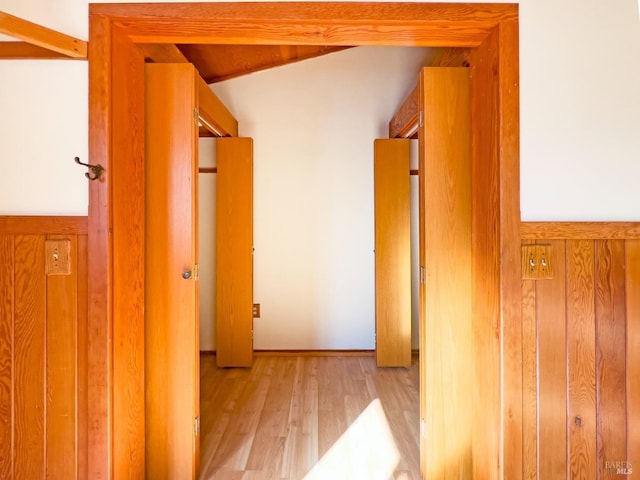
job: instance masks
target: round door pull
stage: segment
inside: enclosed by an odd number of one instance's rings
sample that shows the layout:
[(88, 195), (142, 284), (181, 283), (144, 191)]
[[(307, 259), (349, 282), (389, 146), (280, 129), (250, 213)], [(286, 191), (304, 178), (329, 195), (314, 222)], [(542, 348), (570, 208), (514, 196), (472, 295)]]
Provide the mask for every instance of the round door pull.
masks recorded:
[(191, 274), (192, 275), (190, 270), (185, 270), (184, 272), (183, 270), (182, 277), (183, 279), (188, 280), (191, 278)]

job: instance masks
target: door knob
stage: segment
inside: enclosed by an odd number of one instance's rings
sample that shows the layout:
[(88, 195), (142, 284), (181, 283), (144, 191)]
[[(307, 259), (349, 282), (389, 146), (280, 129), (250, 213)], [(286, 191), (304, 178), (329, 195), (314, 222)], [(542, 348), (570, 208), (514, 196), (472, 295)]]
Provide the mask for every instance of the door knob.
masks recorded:
[(186, 280), (188, 280), (190, 279), (192, 274), (190, 270), (184, 270), (182, 274), (182, 278)]

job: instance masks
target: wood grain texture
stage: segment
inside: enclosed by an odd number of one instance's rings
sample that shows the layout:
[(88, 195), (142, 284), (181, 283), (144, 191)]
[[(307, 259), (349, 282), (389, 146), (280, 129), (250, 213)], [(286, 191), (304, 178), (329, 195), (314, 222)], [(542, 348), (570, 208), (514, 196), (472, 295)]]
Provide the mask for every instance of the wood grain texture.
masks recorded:
[(126, 101), (113, 103), (111, 113), (112, 157), (127, 160), (118, 163), (118, 167), (111, 169), (110, 184), (111, 190), (110, 205), (112, 250), (110, 257), (112, 261), (112, 282), (110, 292), (113, 304), (113, 351), (112, 414), (113, 456), (122, 459), (114, 464), (113, 475), (114, 480), (125, 478), (143, 478), (145, 469), (145, 436), (144, 415), (145, 409), (144, 384), (144, 276), (145, 260), (144, 223), (145, 219), (144, 184), (145, 143), (144, 128), (144, 90), (130, 90), (131, 81), (142, 85), (144, 81), (144, 65), (142, 55), (124, 35), (116, 33), (113, 37), (113, 50), (119, 53), (113, 56), (112, 71), (112, 93), (119, 92), (125, 96)]
[(633, 241), (627, 240), (625, 247), (626, 264), (625, 273), (626, 315), (627, 322), (626, 343), (626, 366), (627, 420), (627, 460), (634, 462), (634, 472), (636, 466), (635, 462), (640, 458), (640, 241)]
[(536, 282), (536, 295), (538, 315), (537, 321), (538, 337), (538, 417), (539, 426), (538, 437), (539, 478), (562, 478), (567, 476), (567, 428), (566, 424), (567, 406), (567, 334), (566, 301), (567, 297), (565, 273), (565, 248), (564, 241), (557, 241), (552, 244), (557, 264), (559, 267), (553, 279)]
[(596, 479), (596, 442), (597, 422), (596, 418), (595, 329), (595, 267), (594, 263), (595, 249), (594, 242), (586, 240), (567, 240), (567, 316), (568, 384), (567, 430), (568, 434), (568, 467), (567, 476), (573, 478)]
[(62, 235), (67, 234), (71, 235), (82, 234), (87, 234), (88, 230), (88, 218), (84, 216), (71, 217), (59, 216), (0, 216), (0, 234), (7, 235), (38, 235), (57, 234)]
[[(150, 478), (195, 478), (196, 472), (194, 420), (197, 416), (197, 287), (195, 275), (197, 226), (195, 206), (197, 191), (197, 129), (193, 116), (197, 101), (197, 76), (192, 64), (147, 64), (145, 68), (146, 84), (146, 128), (145, 202), (148, 207), (145, 214), (145, 351), (145, 415), (146, 431), (145, 474)], [(191, 275), (187, 280), (182, 277), (185, 270)]]
[(77, 372), (77, 437), (78, 479), (88, 478), (88, 368), (88, 260), (88, 241), (86, 235), (78, 235), (77, 272), (78, 283), (77, 288)]
[(389, 138), (413, 138), (418, 133), (419, 125), (419, 87), (417, 84), (410, 94), (404, 100), (392, 118), (389, 123)]
[[(53, 59), (72, 59), (72, 58), (64, 54), (22, 41), (7, 41), (3, 42), (0, 42), (0, 59), (36, 59), (40, 60)], [(86, 58), (79, 58), (79, 60), (86, 60)]]
[[(88, 265), (87, 301), (88, 305), (87, 332), (88, 349), (87, 366), (87, 462), (88, 478), (103, 480), (111, 478), (112, 458), (113, 359), (112, 355), (114, 305), (112, 296), (113, 278), (112, 266), (113, 262), (111, 186), (112, 152), (112, 71), (112, 25), (110, 20), (103, 16), (91, 16), (89, 20), (89, 120), (89, 156), (93, 162), (103, 165), (106, 170), (100, 181), (89, 182), (88, 228), (88, 247), (93, 259)], [(126, 315), (127, 311), (119, 311), (120, 315)], [(142, 383), (136, 388), (144, 388)]]
[[(424, 68), (420, 76), (420, 104), (424, 122), (419, 131), (420, 165), (425, 183), (424, 220), (426, 224), (424, 276), (426, 312), (423, 334), (426, 338), (424, 353), (427, 359), (425, 375), (426, 393), (426, 434), (428, 441), (426, 447), (426, 478), (469, 478), (472, 474), (472, 442), (470, 425), (474, 422), (473, 399), (469, 392), (474, 350), (472, 304), (473, 291), (472, 287), (471, 190), (471, 139), (469, 70), (462, 68)], [(485, 376), (496, 374), (489, 365), (483, 365), (483, 375), (471, 381), (482, 383)]]
[[(373, 400), (379, 398), (386, 418), (374, 418), (374, 423), (387, 421), (401, 458), (389, 478), (419, 480), (418, 423), (418, 387), (419, 381), (418, 362), (414, 359), (411, 367), (394, 369), (377, 368), (373, 357), (259, 357), (251, 369), (231, 369), (217, 368), (213, 356), (201, 356), (203, 440), (201, 479), (216, 478), (291, 479), (318, 478), (313, 469), (333, 447), (341, 458), (340, 471), (347, 478), (380, 478), (364, 474), (363, 466), (378, 464), (390, 454), (388, 450), (379, 451), (374, 448), (379, 438), (363, 439), (354, 435), (359, 427), (353, 423)], [(339, 445), (342, 434), (352, 435), (353, 440)]]
[(522, 477), (522, 353), (521, 292), (519, 284), (521, 273), (516, 265), (520, 254), (520, 118), (519, 23), (516, 17), (500, 23), (495, 31), (498, 36), (499, 81), (498, 108), (499, 127), (494, 141), (499, 145), (499, 154), (500, 230), (500, 315), (502, 319), (503, 348), (501, 358), (503, 401), (501, 412), (503, 420), (501, 454), (503, 468), (501, 474), (505, 478), (516, 480)]
[(196, 68), (207, 84), (211, 84), (267, 69), (273, 68), (343, 50), (351, 47), (343, 47), (288, 45), (198, 45), (191, 44), (178, 46), (180, 50)]
[(199, 117), (204, 126), (217, 136), (229, 136), (236, 137), (238, 134), (238, 122), (230, 111), (214, 93), (204, 81), (201, 77), (198, 77), (198, 89), (199, 93), (198, 108)]
[(532, 280), (522, 280), (522, 320), (523, 324), (522, 331), (523, 365), (522, 371), (523, 381), (523, 479), (530, 480), (537, 480), (538, 476), (538, 400), (538, 373), (537, 348), (538, 344), (537, 327), (537, 309), (536, 282)]
[(0, 256), (3, 260), (0, 264), (0, 478), (13, 479), (13, 459), (14, 445), (13, 441), (14, 383), (14, 330), (13, 326), (14, 310), (14, 237), (10, 235), (0, 235)]
[(44, 236), (31, 235), (15, 236), (15, 306), (14, 329), (14, 460), (14, 474), (16, 478), (43, 478), (45, 474), (45, 464), (46, 406), (45, 402), (46, 388), (45, 366), (46, 292), (44, 269)]
[[(166, 10), (166, 6), (142, 5), (90, 5), (91, 40), (97, 42), (92, 49), (90, 72), (90, 150), (92, 159), (100, 158), (110, 167), (126, 160), (127, 155), (113, 155), (113, 148), (120, 136), (113, 134), (113, 107), (131, 101), (130, 96), (140, 95), (143, 82), (135, 75), (130, 75), (127, 88), (113, 88), (111, 23), (117, 20), (127, 31), (134, 42), (151, 43), (168, 35), (180, 36), (184, 42), (197, 38), (204, 43), (276, 43), (303, 43), (309, 45), (328, 45), (328, 37), (334, 44), (351, 45), (366, 44), (444, 46), (484, 45), (482, 55), (494, 49), (504, 68), (488, 61), (475, 66), (474, 77), (483, 78), (486, 84), (473, 89), (474, 104), (480, 106), (493, 105), (499, 90), (505, 102), (495, 102), (496, 108), (487, 113), (488, 121), (473, 121), (477, 144), (497, 154), (485, 157), (490, 165), (478, 164), (478, 172), (488, 170), (494, 175), (504, 174), (501, 214), (508, 220), (507, 228), (501, 232), (491, 220), (489, 229), (473, 232), (491, 247), (476, 258), (488, 258), (490, 267), (499, 260), (502, 247), (507, 249), (503, 267), (508, 273), (516, 270), (517, 260), (508, 250), (519, 247), (519, 234), (514, 237), (519, 220), (518, 167), (519, 152), (513, 148), (518, 138), (518, 95), (512, 95), (517, 86), (517, 39), (506, 37), (506, 41), (486, 43), (487, 36), (506, 22), (517, 22), (517, 5), (459, 4), (312, 4), (221, 4), (178, 5), (176, 10)], [(128, 310), (111, 300), (115, 290), (111, 270), (114, 260), (109, 233), (117, 231), (118, 220), (112, 221), (111, 193), (113, 185), (108, 173), (103, 182), (92, 182), (90, 208), (97, 218), (91, 221), (93, 262), (90, 289), (92, 359), (96, 366), (90, 374), (96, 408), (92, 407), (92, 461), (97, 467), (95, 478), (105, 478), (110, 467), (111, 423), (114, 412), (108, 408), (112, 389), (120, 380), (121, 370), (115, 372), (113, 385), (106, 382), (111, 376), (109, 350), (112, 319), (127, 318)], [(506, 325), (518, 327), (520, 314), (519, 281), (504, 280), (503, 300), (517, 298), (504, 313)], [(505, 414), (507, 430), (517, 423), (518, 413), (513, 401), (512, 385), (518, 386), (511, 376), (506, 376), (509, 409)], [(133, 131), (141, 125), (137, 115), (118, 117), (119, 127)], [(488, 219), (493, 219), (498, 209), (498, 195), (486, 198)], [(112, 458), (115, 469), (135, 456), (134, 450)], [(478, 426), (477, 432), (500, 431), (500, 425), (491, 414), (488, 429)], [(114, 197), (122, 194), (125, 200), (135, 203), (137, 188), (133, 188), (131, 199), (125, 190), (113, 190)], [(484, 456), (482, 452), (479, 458), (500, 466), (501, 454)], [(133, 45), (121, 44), (117, 52), (130, 57)], [(488, 350), (495, 353), (500, 339), (492, 341), (488, 332)], [(509, 433), (504, 444), (518, 445), (518, 437)], [(485, 331), (499, 333), (501, 325), (496, 324)], [(489, 284), (495, 286), (493, 272), (489, 267)], [(507, 346), (509, 354), (518, 347), (510, 341)], [(473, 201), (479, 201), (493, 190), (486, 190)], [(500, 88), (485, 88), (493, 82), (500, 82)], [(499, 397), (494, 397), (488, 405), (499, 405)], [(502, 235), (492, 244), (488, 239), (493, 235)], [(502, 116), (499, 121), (491, 121), (497, 111)], [(223, 31), (211, 30), (211, 23), (215, 23)], [(299, 23), (298, 36), (290, 35)], [(486, 388), (499, 392), (492, 382)], [(131, 268), (137, 272), (136, 261), (132, 259)], [(503, 30), (514, 35), (514, 27)], [(493, 305), (494, 297), (490, 296), (487, 305)], [(264, 23), (269, 30), (264, 40)], [(495, 381), (499, 386), (502, 377), (496, 376)], [(488, 445), (496, 445), (491, 437)]]
[(87, 42), (56, 31), (0, 11), (0, 33), (5, 34), (38, 46), (75, 58), (87, 58)]
[(624, 239), (640, 239), (640, 222), (521, 222), (521, 236), (523, 240), (548, 239), (584, 239), (601, 240)]
[(216, 306), (216, 341), (218, 366), (246, 367), (251, 365), (253, 360), (253, 154), (253, 143), (251, 138), (222, 138), (217, 140), (216, 149), (217, 166), (216, 203), (216, 270), (216, 289), (217, 293)]
[(140, 43), (183, 43), (201, 44), (213, 43), (212, 36), (219, 38), (218, 43), (248, 45), (325, 45), (330, 46), (365, 45), (450, 46), (477, 46), (497, 23), (517, 18), (517, 8), (512, 5), (468, 4), (438, 4), (434, 5), (381, 3), (377, 4), (358, 3), (350, 4), (332, 2), (309, 4), (303, 2), (275, 3), (250, 3), (239, 6), (217, 5), (178, 6), (169, 12), (160, 7), (146, 6), (132, 8), (102, 5), (92, 8), (92, 13), (112, 16), (163, 20), (165, 28), (157, 29), (152, 21), (123, 22), (131, 38)]
[(596, 338), (597, 432), (597, 467), (600, 478), (606, 478), (605, 462), (626, 461), (627, 457), (626, 348), (625, 254), (625, 242), (621, 240), (596, 241), (596, 289), (595, 293), (596, 323)]
[(410, 180), (407, 173), (410, 168), (410, 141), (403, 139), (379, 139), (374, 141), (374, 173), (375, 267), (376, 343), (376, 357), (378, 366), (409, 366), (411, 362), (411, 217), (411, 203)]
[(77, 236), (49, 236), (46, 240), (70, 240), (71, 246), (70, 254), (71, 270), (70, 275), (46, 275), (46, 399), (46, 471), (50, 478), (76, 479), (78, 472), (77, 416), (78, 390), (77, 382), (78, 376), (77, 368), (78, 364), (78, 243)]
[[(474, 399), (474, 420), (472, 428), (474, 478), (499, 479), (502, 451), (501, 402), (501, 343), (506, 319), (501, 322), (501, 272), (501, 259), (499, 254), (505, 247), (501, 237), (501, 182), (500, 171), (504, 172), (498, 146), (500, 142), (500, 109), (499, 86), (496, 82), (495, 72), (499, 70), (499, 37), (494, 31), (481, 46), (471, 50), (472, 124), (483, 124), (482, 131), (474, 130), (472, 144), (472, 169), (473, 173), (472, 196), (473, 267), (474, 361), (473, 375), (477, 384)], [(517, 287), (521, 285), (519, 262), (517, 258), (512, 265), (518, 267)], [(504, 386), (510, 388), (520, 384), (512, 378), (511, 383)], [(518, 442), (518, 439), (511, 438), (509, 442)], [(517, 303), (521, 310), (521, 299)], [(519, 371), (520, 382), (523, 373)]]

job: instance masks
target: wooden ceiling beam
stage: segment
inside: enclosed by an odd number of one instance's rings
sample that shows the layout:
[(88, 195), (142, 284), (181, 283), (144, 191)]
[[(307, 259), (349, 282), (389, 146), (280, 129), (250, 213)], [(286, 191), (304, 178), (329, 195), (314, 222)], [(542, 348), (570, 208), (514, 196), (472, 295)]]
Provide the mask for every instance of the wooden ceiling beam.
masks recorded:
[(25, 42), (19, 41), (8, 41), (4, 42), (0, 42), (0, 59), (72, 59), (76, 59), (81, 60), (81, 58), (76, 58), (68, 57), (67, 55)]
[[(405, 99), (389, 123), (389, 138), (417, 138), (419, 123), (419, 106), (418, 89), (417, 85)], [(469, 48), (447, 48), (445, 49), (440, 49), (428, 66), (434, 67), (469, 67)]]
[(42, 26), (36, 24), (4, 12), (0, 11), (0, 33), (5, 34), (26, 42), (61, 54), (67, 57), (81, 59), (87, 59), (87, 42), (81, 40)]
[(238, 122), (224, 104), (209, 87), (201, 77), (199, 77), (199, 119), (203, 126), (217, 137), (238, 137)]

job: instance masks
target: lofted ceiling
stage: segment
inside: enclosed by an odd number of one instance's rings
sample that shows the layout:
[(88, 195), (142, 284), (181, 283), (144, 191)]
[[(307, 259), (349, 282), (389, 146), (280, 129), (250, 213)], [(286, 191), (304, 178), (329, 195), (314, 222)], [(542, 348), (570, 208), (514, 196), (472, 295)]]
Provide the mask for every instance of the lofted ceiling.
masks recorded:
[(308, 59), (343, 50), (350, 47), (289, 45), (202, 45), (186, 44), (177, 46), (182, 53), (196, 68), (206, 83), (211, 84), (262, 70), (280, 66), (299, 61)]

